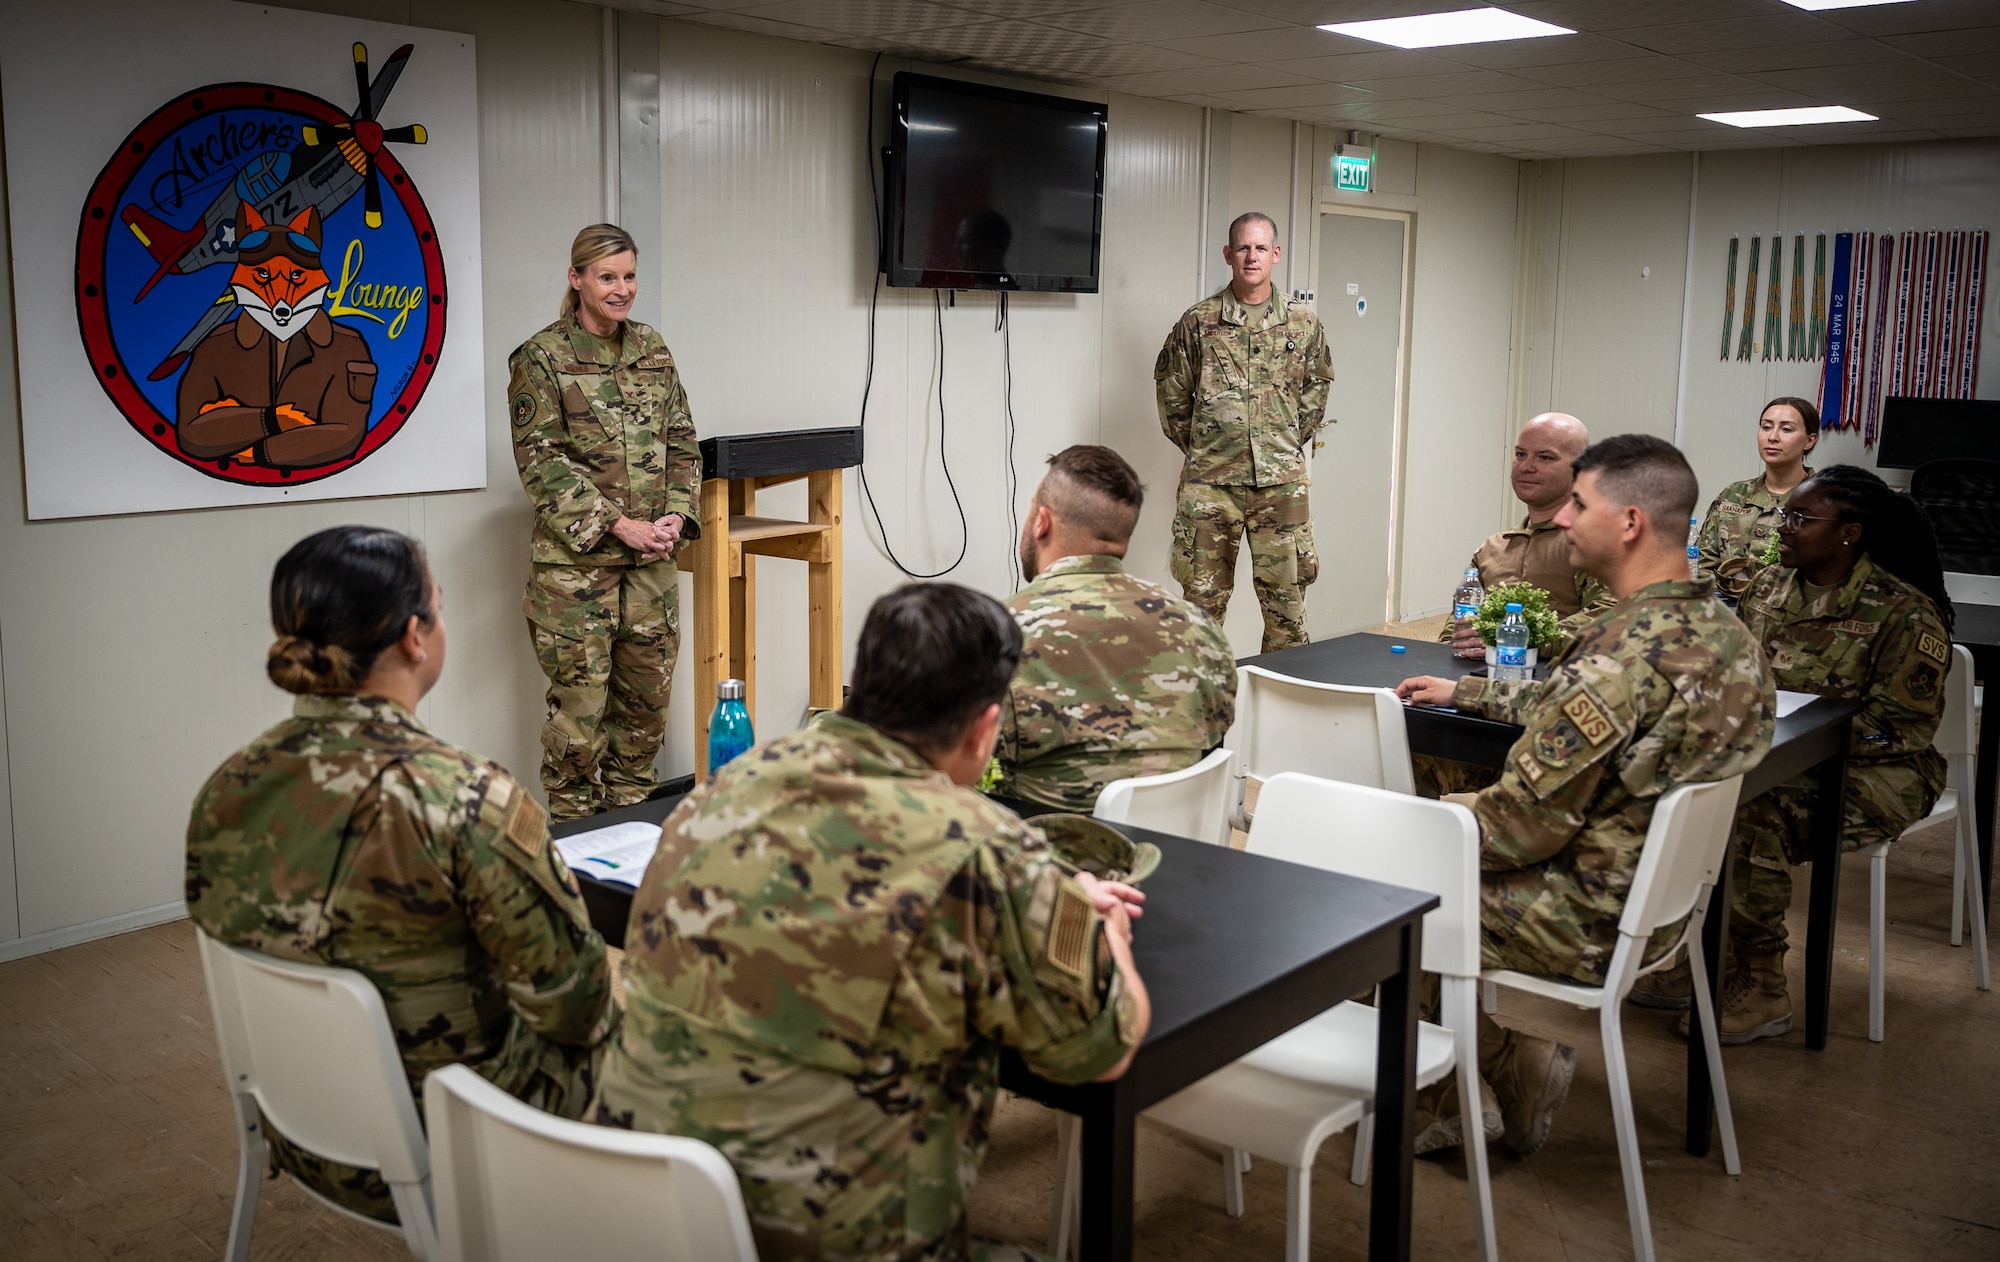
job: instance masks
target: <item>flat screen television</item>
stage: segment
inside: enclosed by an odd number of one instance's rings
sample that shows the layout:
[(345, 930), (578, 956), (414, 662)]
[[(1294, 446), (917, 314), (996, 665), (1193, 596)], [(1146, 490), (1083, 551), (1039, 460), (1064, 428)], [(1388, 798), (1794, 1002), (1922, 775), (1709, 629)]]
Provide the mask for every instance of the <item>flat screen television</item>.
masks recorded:
[(2000, 400), (1953, 400), (1892, 396), (1884, 400), (1881, 433), (1876, 461), (1878, 467), (1911, 470), (1935, 460), (1965, 458), (2000, 461)]
[(886, 197), (882, 265), (891, 286), (1028, 291), (1095, 292), (1099, 289), (1107, 112), (1106, 105), (903, 72), (894, 77), (890, 142), (884, 153)]

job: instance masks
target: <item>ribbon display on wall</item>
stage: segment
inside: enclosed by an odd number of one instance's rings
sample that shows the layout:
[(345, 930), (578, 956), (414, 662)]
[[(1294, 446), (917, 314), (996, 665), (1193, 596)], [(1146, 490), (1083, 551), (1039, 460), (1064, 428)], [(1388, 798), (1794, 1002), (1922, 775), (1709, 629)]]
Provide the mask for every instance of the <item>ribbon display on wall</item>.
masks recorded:
[(1838, 233), (1835, 237), (1832, 268), (1832, 290), (1829, 302), (1824, 371), (1821, 378), (1818, 407), (1823, 428), (1838, 430), (1841, 424), (1843, 396), (1846, 380), (1851, 284), (1853, 278), (1852, 253), (1854, 233)]
[(1762, 360), (1767, 361), (1783, 357), (1781, 307), (1784, 299), (1782, 281), (1784, 247), (1784, 239), (1781, 233), (1773, 233), (1771, 240), (1768, 291), (1765, 302), (1765, 315), (1762, 343)]
[(1735, 235), (1731, 235), (1726, 264), (1724, 317), (1722, 327), (1720, 359), (1726, 362), (1730, 357), (1730, 347), (1735, 310), (1736, 288), (1736, 275), (1738, 258), (1739, 238)]
[(1755, 315), (1761, 238), (1753, 233), (1747, 267), (1743, 320), (1736, 355), (1738, 361), (1750, 360), (1755, 334)]
[(1868, 449), (1877, 441), (1885, 400), (1892, 397), (1976, 398), (1978, 365), (1990, 242), (1989, 231), (1929, 230), (1835, 232), (1830, 269), (1826, 233), (1816, 234), (1810, 307), (1804, 290), (1805, 233), (1792, 234), (1790, 303), (1781, 324), (1785, 233), (1772, 233), (1758, 356), (1761, 234), (1751, 236), (1741, 327), (1734, 324), (1739, 238), (1732, 235), (1726, 262), (1721, 359), (1727, 362), (1733, 335), (1737, 361), (1823, 361), (1817, 385), (1823, 429), (1859, 431)]
[(1826, 233), (1816, 234), (1814, 273), (1811, 306), (1808, 325), (1808, 341), (1805, 359), (1816, 362), (1822, 357), (1826, 314)]
[(1805, 329), (1804, 238), (1803, 233), (1795, 235), (1792, 255), (1791, 284), (1786, 358), (1795, 362), (1804, 356), (1806, 339)]

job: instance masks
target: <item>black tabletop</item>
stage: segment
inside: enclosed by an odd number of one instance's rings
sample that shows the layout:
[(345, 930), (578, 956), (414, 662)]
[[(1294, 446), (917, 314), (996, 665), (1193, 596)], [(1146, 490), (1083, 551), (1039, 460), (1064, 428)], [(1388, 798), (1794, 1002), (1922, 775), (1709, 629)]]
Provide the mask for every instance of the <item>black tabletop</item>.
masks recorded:
[[(1129, 825), (1113, 825), (1135, 839), (1154, 841), (1162, 851), (1162, 863), (1143, 885), (1148, 901), (1134, 932), (1134, 957), (1141, 976), (1148, 979), (1154, 1015), (1146, 1046), (1171, 1039), (1239, 1000), (1353, 940), (1436, 907), (1436, 896), (1255, 855)], [(611, 944), (622, 945), (633, 889), (575, 873), (594, 924)], [(675, 796), (551, 826), (551, 835), (558, 838), (618, 823), (663, 820), (680, 799)]]

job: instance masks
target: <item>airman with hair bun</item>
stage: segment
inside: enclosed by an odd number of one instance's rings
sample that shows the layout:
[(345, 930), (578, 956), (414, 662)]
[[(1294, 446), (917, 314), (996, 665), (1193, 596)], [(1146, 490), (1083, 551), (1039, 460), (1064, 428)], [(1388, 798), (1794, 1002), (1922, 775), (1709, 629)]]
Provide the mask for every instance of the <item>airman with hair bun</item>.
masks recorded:
[[(346, 525), (301, 540), (278, 562), (270, 588), (275, 639), (265, 665), (274, 684), (297, 695), (293, 715), (232, 756), (211, 776), (194, 803), (187, 836), (186, 897), (190, 918), (212, 939), (277, 958), (354, 969), (371, 980), (383, 997), (414, 1097), (430, 1069), (461, 1062), (520, 1099), (563, 1117), (579, 1117), (593, 1088), (600, 1051), (618, 1026), (603, 940), (590, 927), (575, 883), (548, 838), (544, 812), (504, 769), (431, 735), (413, 713), (444, 668), (446, 636), (440, 593), (417, 543), (393, 531)], [(322, 1196), (366, 1216), (394, 1223), (394, 1205), (377, 1172), (342, 1165), (295, 1146), (265, 1121), (272, 1163)]]

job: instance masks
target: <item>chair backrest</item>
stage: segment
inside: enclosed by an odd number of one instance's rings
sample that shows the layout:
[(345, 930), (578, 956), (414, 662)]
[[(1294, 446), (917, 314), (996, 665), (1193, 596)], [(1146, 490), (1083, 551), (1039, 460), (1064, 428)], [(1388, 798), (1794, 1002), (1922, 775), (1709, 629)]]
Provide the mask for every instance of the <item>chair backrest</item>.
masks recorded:
[[(1945, 704), (1942, 717), (1934, 738), (1934, 747), (1948, 759), (1973, 754), (1976, 749), (1974, 695), (1976, 667), (1970, 650), (1962, 645), (1953, 645), (1951, 662), (1945, 683)], [(1969, 786), (1958, 786), (1965, 792), (1971, 791)]]
[(1932, 525), (1944, 570), (1975, 574), (2000, 574), (2000, 507), (2000, 462), (1971, 458), (1952, 458), (1928, 462), (1912, 472), (1909, 494), (1922, 505)]
[(1127, 823), (1175, 835), (1228, 845), (1234, 789), (1234, 753), (1220, 747), (1189, 768), (1156, 776), (1119, 779), (1104, 786), (1092, 811), (1097, 818), (1116, 823)]
[(440, 1257), (446, 1262), (535, 1262), (564, 1257), (757, 1262), (738, 1177), (718, 1151), (700, 1140), (602, 1127), (554, 1117), (516, 1099), (462, 1064), (433, 1071), (424, 1082), (425, 1108), (431, 1140)]
[(333, 1162), (378, 1170), (390, 1184), (420, 1184), (429, 1174), (428, 1150), (381, 995), (359, 972), (280, 960), (220, 943), (198, 931), (198, 941), (226, 1077), (232, 1093), (252, 1095), (267, 1121), (289, 1140)]
[(1282, 772), (1264, 782), (1246, 848), (1249, 852), (1436, 894), (1441, 904), (1425, 916), (1421, 948), (1423, 969), (1447, 976), (1470, 978), (1480, 975), (1478, 822), (1466, 807), (1371, 787)]
[(1415, 791), (1402, 704), (1391, 690), (1324, 684), (1291, 678), (1254, 666), (1239, 666), (1235, 721), (1227, 744), (1237, 751), (1244, 774), (1264, 781), (1290, 771), (1408, 794)]
[(1739, 775), (1718, 782), (1680, 784), (1662, 796), (1655, 805), (1644, 845), (1619, 925), (1620, 934), (1644, 940), (1658, 928), (1680, 920), (1692, 911), (1703, 887), (1715, 883), (1726, 854), (1743, 777)]

